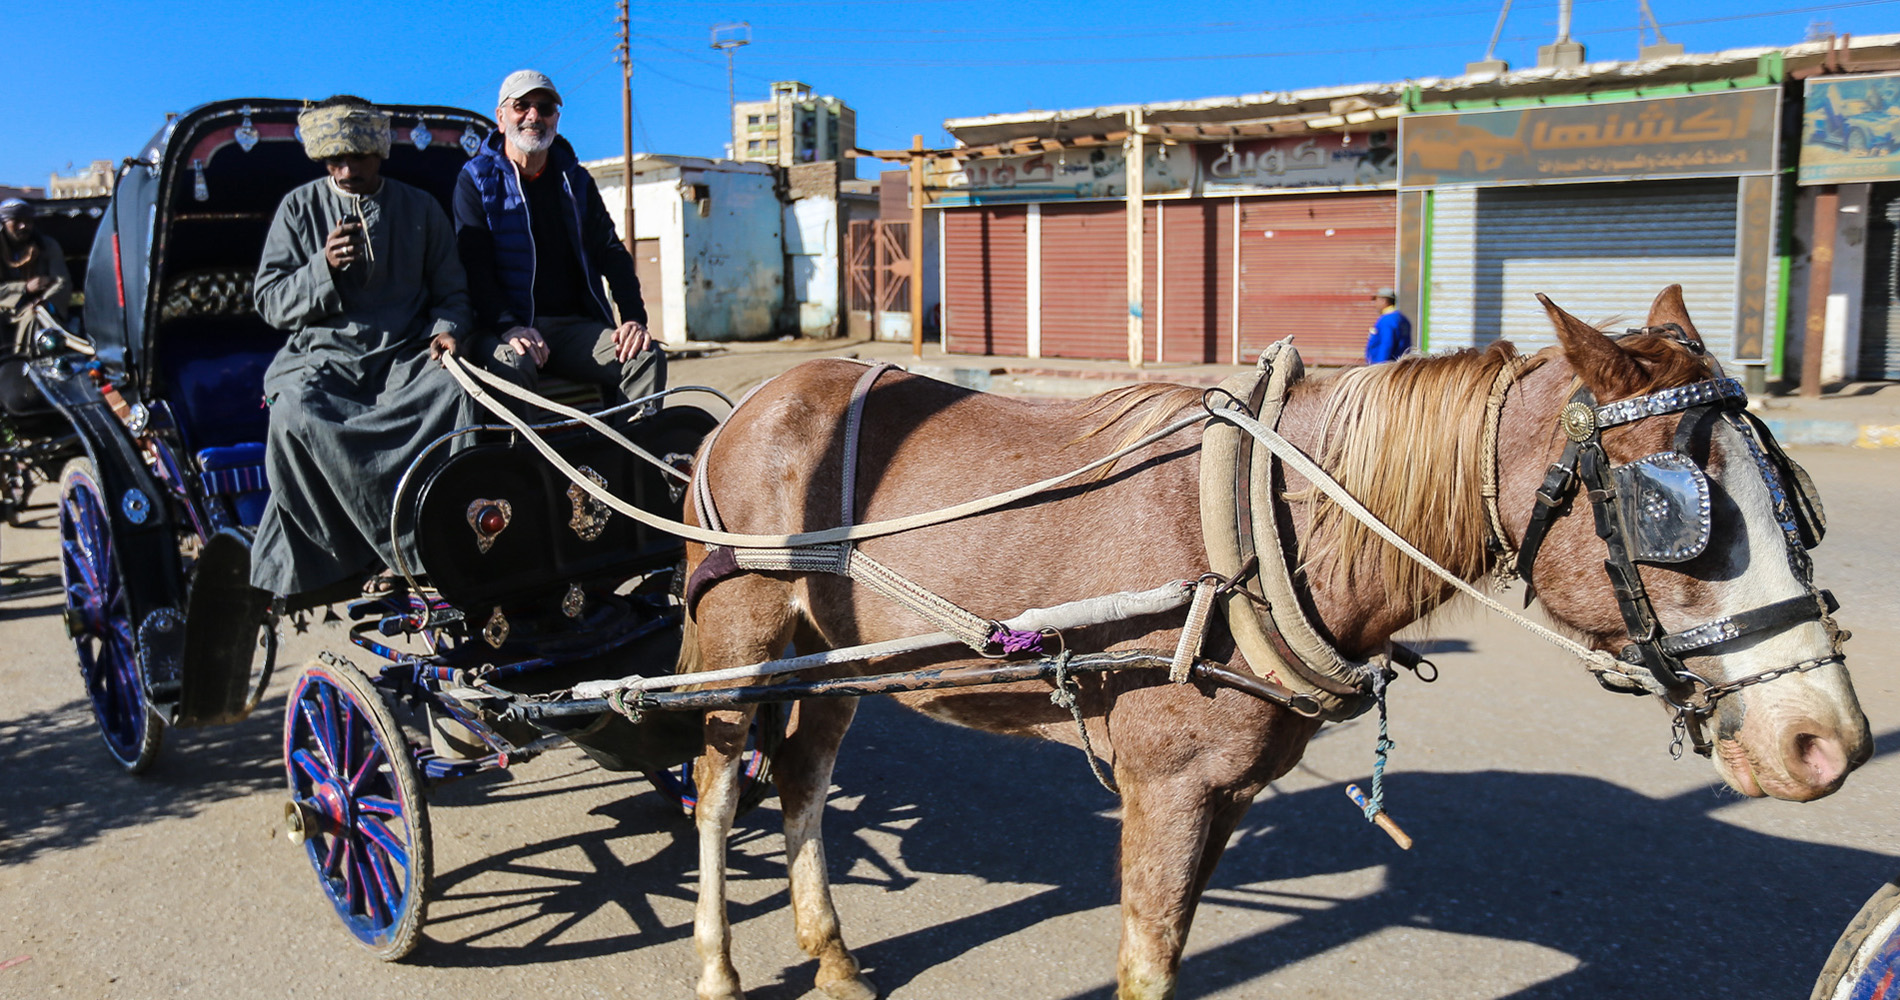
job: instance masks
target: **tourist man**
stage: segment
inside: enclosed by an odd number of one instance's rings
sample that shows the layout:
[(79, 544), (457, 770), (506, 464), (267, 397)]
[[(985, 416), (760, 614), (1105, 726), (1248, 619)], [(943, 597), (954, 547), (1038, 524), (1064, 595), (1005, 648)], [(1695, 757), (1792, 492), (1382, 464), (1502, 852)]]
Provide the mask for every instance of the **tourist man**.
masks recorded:
[(22, 199), (11, 198), (0, 202), (0, 319), (5, 322), (0, 331), (7, 339), (0, 349), (26, 353), (31, 351), (31, 340), (38, 328), (35, 306), (45, 305), (57, 318), (63, 318), (70, 297), (71, 281), (62, 248), (53, 238), (37, 232), (35, 207)]
[[(538, 370), (602, 385), (611, 398), (636, 399), (665, 388), (665, 355), (649, 335), (635, 267), (619, 237), (595, 183), (558, 130), (562, 100), (551, 79), (535, 70), (511, 72), (500, 88), (496, 117), (502, 127), (462, 169), (453, 204), (459, 251), (469, 276), (475, 320), (484, 333), (478, 352), (490, 369), (524, 386), (534, 387)], [(612, 291), (613, 310), (602, 288), (603, 278)]]
[(1373, 300), (1381, 304), (1381, 312), (1374, 325), (1370, 328), (1365, 357), (1368, 364), (1374, 364), (1395, 359), (1404, 354), (1411, 346), (1411, 323), (1396, 307), (1397, 292), (1391, 288), (1380, 288)]
[[(252, 585), (279, 595), (316, 591), (395, 564), (389, 526), (394, 490), (409, 461), (431, 441), (474, 418), (469, 399), (436, 359), (455, 348), (469, 321), (466, 283), (448, 216), (432, 195), (379, 174), (390, 147), (388, 116), (359, 98), (338, 95), (299, 115), (305, 154), (323, 164), (328, 176), (291, 190), (277, 207), (254, 282), (254, 301), (262, 318), (291, 335), (265, 372), (264, 391), (269, 411), (266, 468), (271, 494), (253, 546)], [(370, 593), (393, 591), (395, 578), (386, 570), (364, 587)], [(402, 540), (409, 566), (416, 565), (409, 537)]]

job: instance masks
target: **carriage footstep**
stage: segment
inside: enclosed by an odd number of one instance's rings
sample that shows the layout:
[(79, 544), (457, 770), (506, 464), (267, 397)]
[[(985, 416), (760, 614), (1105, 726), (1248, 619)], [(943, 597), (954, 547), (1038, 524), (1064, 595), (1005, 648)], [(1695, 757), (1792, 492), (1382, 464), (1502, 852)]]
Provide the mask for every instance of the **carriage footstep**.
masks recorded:
[[(1382, 830), (1387, 833), (1402, 850), (1410, 850), (1415, 842), (1383, 810), (1372, 815), (1372, 821)], [(1368, 801), (1359, 787), (1355, 784), (1347, 784), (1345, 791), (1350, 799), (1363, 810), (1368, 806)]]

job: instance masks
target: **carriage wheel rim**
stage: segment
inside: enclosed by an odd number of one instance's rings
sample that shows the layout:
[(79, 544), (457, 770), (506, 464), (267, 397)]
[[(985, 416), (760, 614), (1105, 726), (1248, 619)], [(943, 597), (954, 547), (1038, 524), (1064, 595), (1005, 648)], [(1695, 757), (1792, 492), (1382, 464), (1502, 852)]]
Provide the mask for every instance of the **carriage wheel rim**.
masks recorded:
[(62, 579), (66, 605), (84, 625), (84, 630), (72, 638), (94, 717), (111, 752), (122, 762), (137, 760), (145, 741), (149, 712), (137, 666), (136, 650), (125, 591), (121, 583), (105, 511), (97, 485), (88, 477), (73, 477), (62, 492), (60, 510)]
[(418, 904), (417, 825), (408, 808), (389, 754), (408, 750), (388, 747), (373, 725), (371, 712), (350, 691), (315, 669), (301, 678), (292, 694), (286, 726), (286, 766), (292, 801), (318, 821), (306, 828), (303, 846), (324, 893), (351, 935), (370, 949), (386, 948), (397, 938), (411, 909)]

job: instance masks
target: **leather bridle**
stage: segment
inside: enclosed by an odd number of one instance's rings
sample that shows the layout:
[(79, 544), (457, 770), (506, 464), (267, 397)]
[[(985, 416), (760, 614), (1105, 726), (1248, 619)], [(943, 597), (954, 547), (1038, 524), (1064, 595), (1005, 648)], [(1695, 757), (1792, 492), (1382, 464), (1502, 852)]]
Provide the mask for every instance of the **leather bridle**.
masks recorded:
[[(1578, 385), (1558, 417), (1567, 442), (1537, 490), (1530, 520), (1516, 556), (1516, 569), (1526, 583), (1526, 605), (1533, 595), (1532, 569), (1549, 528), (1569, 511), (1577, 491), (1584, 490), (1591, 504), (1597, 534), (1609, 549), (1605, 565), (1630, 640), (1617, 657), (1633, 669), (1597, 675), (1606, 688), (1638, 694), (1657, 693), (1675, 709), (1673, 754), (1680, 754), (1685, 735), (1700, 755), (1709, 756), (1712, 746), (1705, 727), (1720, 698), (1744, 688), (1839, 661), (1846, 634), (1830, 615), (1839, 606), (1829, 592), (1815, 588), (1807, 550), (1819, 542), (1826, 524), (1818, 496), (1805, 472), (1782, 452), (1768, 428), (1746, 409), (1746, 393), (1736, 380), (1722, 377), (1718, 366), (1715, 378), (1601, 405), (1588, 388)], [(1792, 571), (1804, 590), (1803, 594), (1675, 632), (1665, 631), (1636, 566), (1641, 559), (1631, 551), (1632, 526), (1625, 505), (1618, 503), (1618, 480), (1602, 442), (1603, 429), (1681, 412), (1673, 449), (1688, 461), (1697, 434), (1717, 421), (1736, 430), (1768, 488)], [(1785, 631), (1812, 621), (1820, 621), (1830, 637), (1831, 655), (1716, 684), (1687, 669), (1684, 658), (1708, 654), (1744, 638)], [(1668, 335), (1699, 354), (1702, 346), (1673, 325), (1629, 331)], [(1493, 548), (1502, 554), (1511, 551), (1505, 538), (1493, 538)], [(1705, 506), (1699, 513), (1706, 532), (1710, 515)]]

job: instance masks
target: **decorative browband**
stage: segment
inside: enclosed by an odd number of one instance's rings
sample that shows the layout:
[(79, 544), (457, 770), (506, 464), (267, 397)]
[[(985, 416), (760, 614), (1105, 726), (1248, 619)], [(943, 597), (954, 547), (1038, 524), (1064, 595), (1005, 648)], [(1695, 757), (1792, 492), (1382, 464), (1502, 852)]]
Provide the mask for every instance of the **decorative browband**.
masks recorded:
[(1647, 417), (1682, 411), (1698, 405), (1729, 399), (1746, 400), (1746, 392), (1736, 379), (1722, 377), (1599, 406), (1595, 410), (1595, 425), (1599, 429), (1633, 422)]

